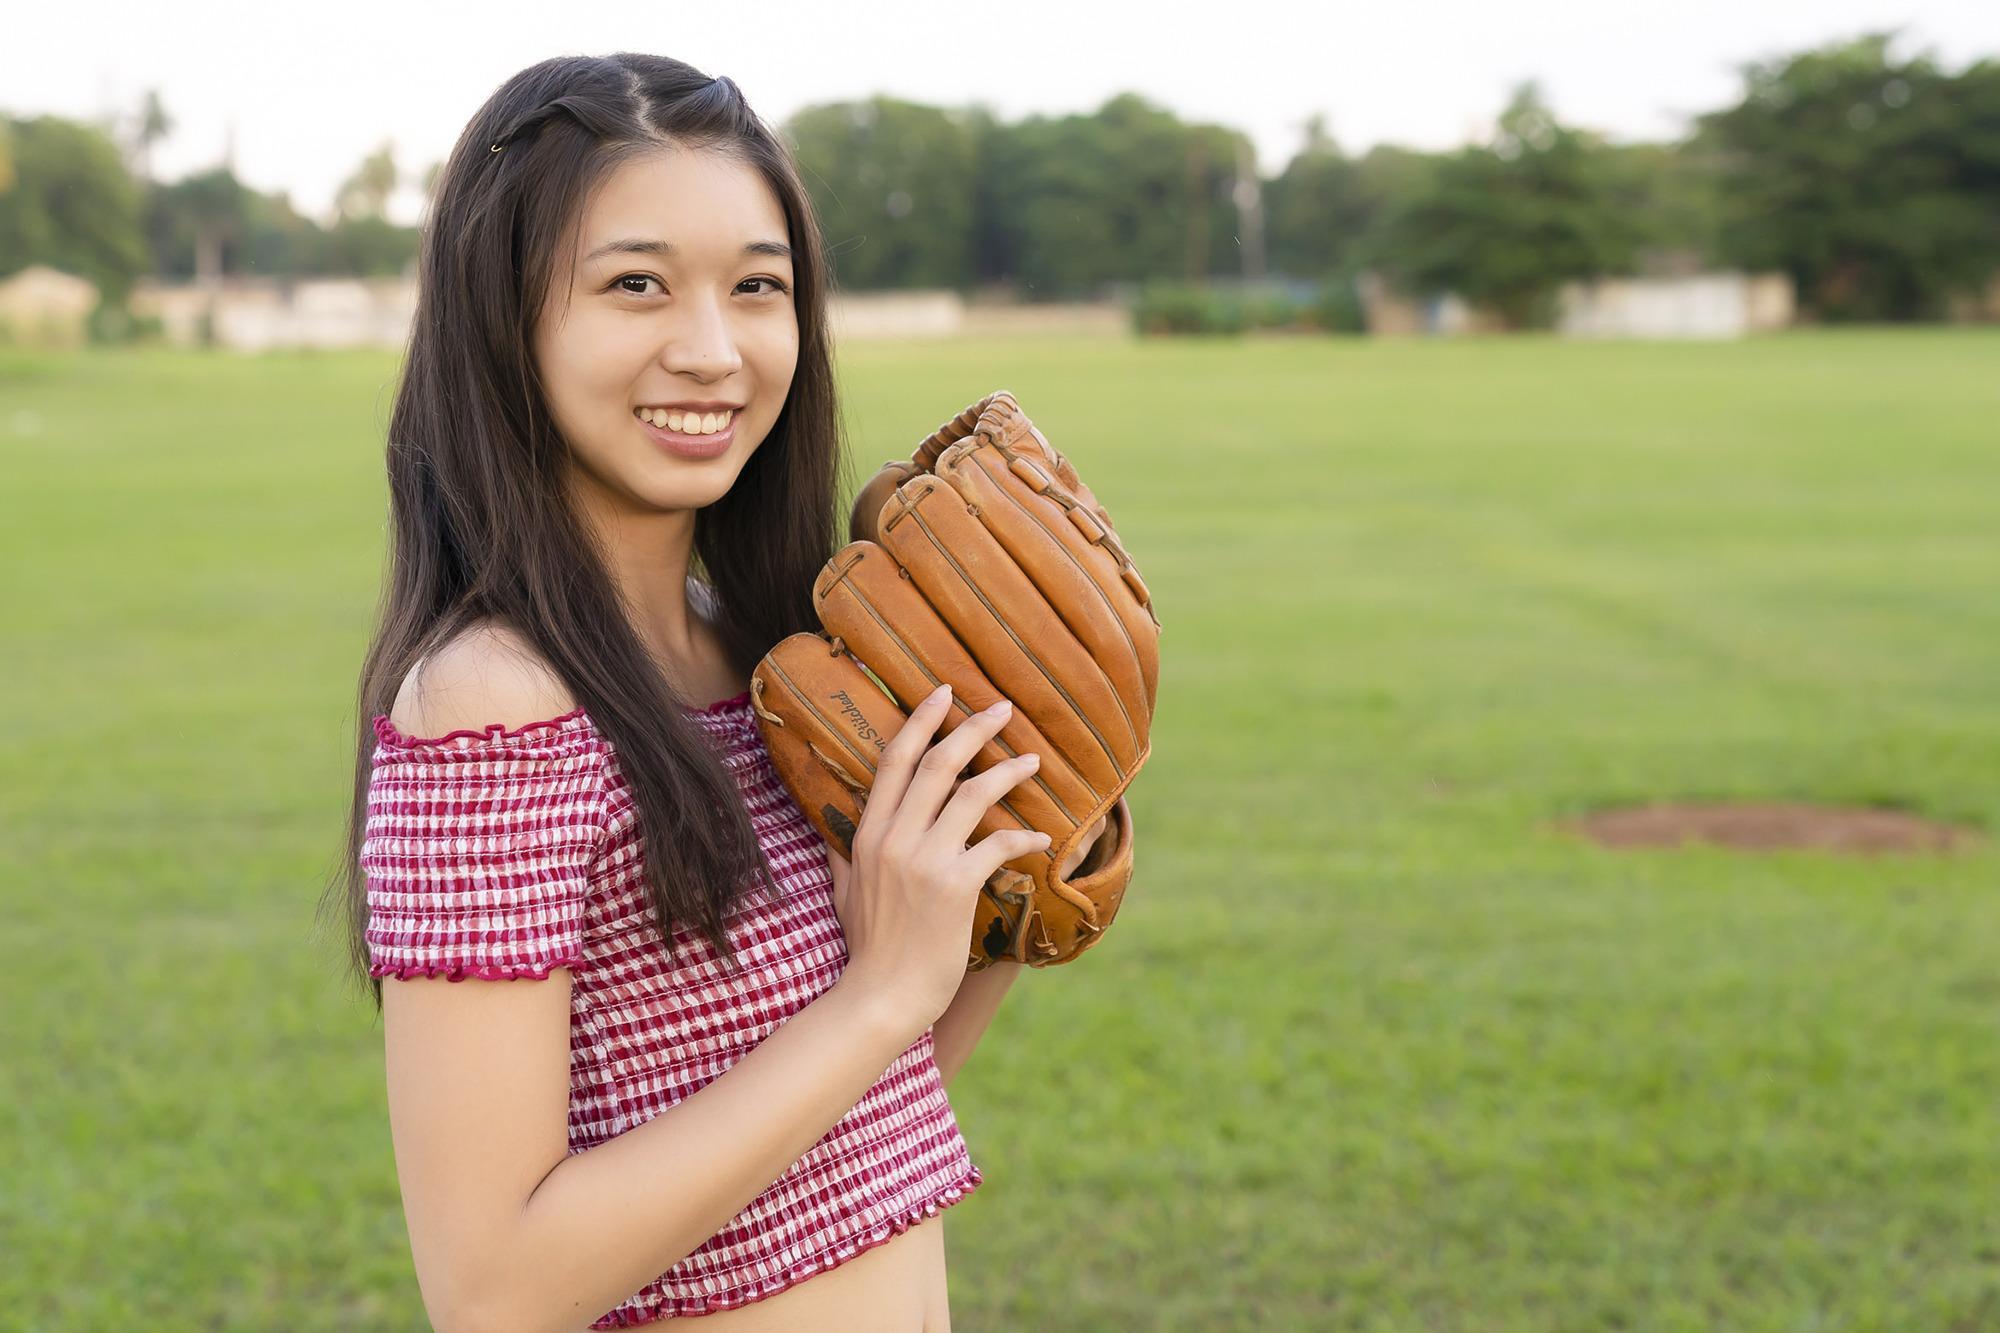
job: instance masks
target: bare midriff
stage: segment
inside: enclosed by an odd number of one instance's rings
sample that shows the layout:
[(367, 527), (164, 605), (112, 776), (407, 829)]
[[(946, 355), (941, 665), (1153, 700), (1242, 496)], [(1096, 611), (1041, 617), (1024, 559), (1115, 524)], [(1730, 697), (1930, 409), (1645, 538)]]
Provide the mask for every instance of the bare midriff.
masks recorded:
[[(744, 1306), (697, 1316), (690, 1326), (709, 1333), (950, 1333), (943, 1232), (941, 1216), (924, 1220), (895, 1237), (766, 1298)], [(662, 1330), (682, 1326), (682, 1320), (653, 1321)]]

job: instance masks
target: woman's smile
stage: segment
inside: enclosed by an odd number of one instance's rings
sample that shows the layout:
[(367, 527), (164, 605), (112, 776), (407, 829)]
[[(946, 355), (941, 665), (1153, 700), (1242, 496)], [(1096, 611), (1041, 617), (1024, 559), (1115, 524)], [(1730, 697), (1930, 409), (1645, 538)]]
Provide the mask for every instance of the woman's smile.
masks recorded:
[[(651, 418), (635, 413), (645, 433), (654, 444), (676, 456), (693, 459), (710, 459), (726, 453), (735, 439), (737, 414), (733, 411), (720, 414), (707, 414), (705, 418), (685, 417), (658, 412), (651, 413)], [(721, 423), (711, 431), (679, 431), (654, 423), (663, 420), (680, 420), (683, 425)]]

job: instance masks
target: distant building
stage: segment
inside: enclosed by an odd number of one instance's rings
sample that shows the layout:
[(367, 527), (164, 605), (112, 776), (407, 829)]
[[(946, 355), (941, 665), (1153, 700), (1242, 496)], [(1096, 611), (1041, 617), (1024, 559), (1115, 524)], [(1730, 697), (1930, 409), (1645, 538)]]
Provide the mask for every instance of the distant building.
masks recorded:
[(101, 298), (98, 288), (90, 280), (41, 264), (29, 266), (0, 282), (0, 339), (37, 347), (79, 347), (87, 341), (89, 317)]
[(1949, 299), (1946, 318), (1955, 323), (1977, 323), (2000, 322), (2000, 271), (1996, 271), (1982, 292), (1956, 294)]
[(1785, 273), (1712, 272), (1668, 277), (1619, 277), (1564, 284), (1559, 295), (1558, 331), (1567, 336), (1586, 338), (1728, 339), (1785, 328), (1794, 321), (1795, 297), (1793, 282)]
[[(1727, 339), (1789, 327), (1795, 316), (1793, 281), (1784, 273), (1674, 272), (1655, 276), (1611, 277), (1563, 284), (1558, 292), (1556, 330), (1564, 336), (1582, 338)], [(1364, 272), (1357, 281), (1367, 331), (1374, 335), (1448, 335), (1498, 331), (1506, 326), (1497, 315), (1447, 291), (1414, 298), (1395, 289), (1383, 276)]]
[(146, 282), (136, 286), (130, 303), (135, 314), (158, 317), (170, 342), (195, 345), (212, 344), (249, 352), (281, 347), (401, 347), (406, 344), (415, 307), (415, 283), (403, 277), (291, 279), (233, 276), (212, 284)]

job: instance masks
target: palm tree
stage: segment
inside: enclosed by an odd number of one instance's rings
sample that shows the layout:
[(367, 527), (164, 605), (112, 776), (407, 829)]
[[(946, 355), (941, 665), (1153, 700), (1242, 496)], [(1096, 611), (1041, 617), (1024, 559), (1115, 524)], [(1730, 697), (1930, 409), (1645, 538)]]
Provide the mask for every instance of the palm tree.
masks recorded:
[(387, 200), (397, 186), (399, 176), (393, 160), (393, 145), (386, 141), (379, 150), (366, 158), (352, 176), (342, 184), (336, 195), (336, 208), (343, 219), (386, 216)]
[(151, 152), (153, 145), (166, 137), (173, 127), (173, 122), (165, 111), (157, 89), (147, 89), (134, 132), (134, 146), (137, 163), (137, 173), (142, 180), (150, 183), (152, 179), (151, 164)]

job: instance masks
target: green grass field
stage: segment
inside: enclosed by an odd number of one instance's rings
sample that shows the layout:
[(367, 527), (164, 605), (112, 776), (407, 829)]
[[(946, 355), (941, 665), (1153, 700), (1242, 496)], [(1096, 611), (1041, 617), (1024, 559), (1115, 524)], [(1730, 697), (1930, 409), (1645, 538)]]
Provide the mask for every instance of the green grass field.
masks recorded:
[[(1731, 346), (1327, 340), (852, 345), (841, 362), (858, 478), (990, 389), (1008, 387), (1094, 485), (1151, 585), (1164, 630), (1154, 757), (1133, 792), (1139, 868), (1112, 935), (1077, 965), (1024, 976), (951, 1095), (986, 1186), (945, 1216), (958, 1329), (1981, 1330), (2000, 1328), (2000, 416), (2000, 333), (1914, 330), (1791, 334)], [(425, 1326), (397, 1192), (373, 1010), (349, 997), (312, 911), (340, 833), (355, 727), (350, 702), (385, 542), (381, 452), (396, 366), (390, 354), (212, 355), (154, 352), (0, 361), (7, 702), (0, 759), (0, 1105), (0, 1326), (28, 1329), (417, 1329)], [(1988, 830), (1972, 853), (1862, 860), (1805, 852), (1602, 851), (1549, 823), (1603, 803), (1690, 795), (1890, 803)]]

